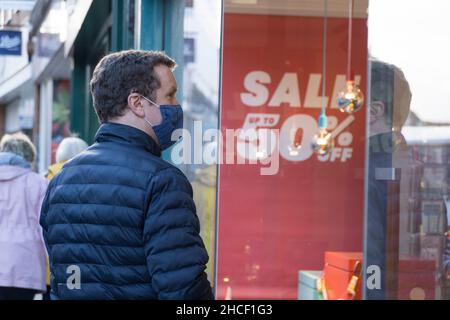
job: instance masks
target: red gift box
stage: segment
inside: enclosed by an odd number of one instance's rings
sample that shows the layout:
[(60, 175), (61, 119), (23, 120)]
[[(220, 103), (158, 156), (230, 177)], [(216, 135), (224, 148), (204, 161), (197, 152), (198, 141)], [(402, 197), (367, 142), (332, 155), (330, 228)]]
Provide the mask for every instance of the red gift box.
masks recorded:
[[(326, 295), (329, 300), (361, 300), (361, 291), (362, 275), (360, 270), (362, 269), (362, 260), (363, 256), (361, 252), (328, 252), (325, 252), (324, 280), (326, 291)], [(354, 292), (352, 293), (348, 291), (351, 281), (353, 282), (350, 288), (354, 287)]]

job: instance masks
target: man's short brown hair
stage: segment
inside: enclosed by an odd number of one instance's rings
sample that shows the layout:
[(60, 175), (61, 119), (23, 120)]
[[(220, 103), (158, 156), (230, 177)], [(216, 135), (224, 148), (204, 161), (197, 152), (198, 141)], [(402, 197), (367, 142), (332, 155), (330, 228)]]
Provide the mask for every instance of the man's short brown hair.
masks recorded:
[(90, 85), (90, 90), (92, 95), (94, 108), (100, 122), (102, 123), (119, 116), (122, 116), (126, 108), (129, 93), (136, 92), (155, 100), (155, 92), (161, 85), (159, 80), (154, 71), (154, 67), (158, 65), (164, 65), (173, 70), (176, 66), (176, 62), (161, 51), (128, 50), (110, 54), (101, 59), (94, 70)]

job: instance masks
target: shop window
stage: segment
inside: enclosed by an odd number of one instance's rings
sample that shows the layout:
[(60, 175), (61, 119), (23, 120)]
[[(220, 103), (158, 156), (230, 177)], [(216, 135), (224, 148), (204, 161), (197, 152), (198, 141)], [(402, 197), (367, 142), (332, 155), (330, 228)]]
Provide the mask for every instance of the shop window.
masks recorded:
[[(345, 1), (329, 1), (327, 17), (326, 51), (324, 47), (324, 1), (233, 1), (224, 1), (221, 127), (224, 134), (223, 157), (219, 171), (217, 285), (217, 298), (224, 299), (294, 299), (302, 297), (304, 290), (300, 283), (307, 283), (317, 292), (315, 284), (325, 271), (328, 281), (325, 285), (329, 299), (361, 298), (361, 283), (360, 268), (363, 252), (364, 190), (366, 108), (352, 114), (341, 112), (337, 105), (337, 95), (346, 84), (348, 49), (348, 6)], [(352, 74), (361, 88), (367, 88), (367, 1), (356, 1), (352, 21)], [(335, 137), (334, 147), (328, 154), (320, 155), (314, 153), (311, 144), (313, 137), (319, 130), (318, 118), (323, 105), (328, 115), (328, 129)], [(354, 273), (358, 278), (354, 293), (347, 293), (347, 286)], [(232, 136), (226, 135), (226, 130), (248, 130)], [(321, 99), (322, 89), (327, 99)]]
[[(431, 7), (422, 0), (406, 1), (243, 1), (225, 0), (224, 4), (221, 108), (220, 125), (224, 138), (219, 159), (216, 297), (223, 299), (449, 299), (450, 272), (449, 215), (450, 124), (448, 83), (450, 27), (445, 15), (450, 8), (446, 1), (435, 1)], [(353, 80), (362, 92), (364, 101), (360, 110), (353, 113), (339, 110), (338, 97), (347, 80)], [(311, 145), (322, 121), (318, 120), (323, 108), (329, 121), (325, 126), (334, 141), (326, 151), (318, 155)], [(226, 135), (230, 129), (243, 131)]]

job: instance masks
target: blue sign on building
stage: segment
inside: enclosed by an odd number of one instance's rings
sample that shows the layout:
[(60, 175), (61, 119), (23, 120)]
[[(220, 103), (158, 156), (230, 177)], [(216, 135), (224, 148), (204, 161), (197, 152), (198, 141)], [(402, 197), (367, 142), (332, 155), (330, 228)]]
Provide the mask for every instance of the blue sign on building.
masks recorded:
[(22, 33), (19, 31), (4, 30), (0, 30), (0, 55), (15, 55), (20, 56), (22, 52)]

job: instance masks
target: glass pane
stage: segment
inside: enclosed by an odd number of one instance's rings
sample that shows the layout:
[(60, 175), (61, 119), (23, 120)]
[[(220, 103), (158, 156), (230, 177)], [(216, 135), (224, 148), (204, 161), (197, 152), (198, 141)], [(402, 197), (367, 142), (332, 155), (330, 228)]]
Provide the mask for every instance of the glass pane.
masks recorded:
[[(221, 127), (224, 137), (219, 182), (219, 207), (217, 297), (223, 299), (304, 299), (322, 296), (316, 289), (317, 279), (325, 278), (328, 299), (347, 299), (360, 298), (360, 268), (363, 246), (364, 189), (366, 107), (351, 115), (338, 110), (337, 94), (346, 86), (346, 77), (354, 79), (365, 92), (367, 81), (367, 1), (355, 1), (351, 34), (352, 43), (350, 72), (347, 71), (349, 19), (348, 1), (328, 1), (327, 36), (324, 27), (324, 1), (244, 1), (226, 0), (224, 11)], [(335, 146), (329, 153), (321, 156), (313, 152), (311, 145), (313, 137), (319, 130), (318, 118), (323, 105), (328, 115), (328, 129), (333, 135)], [(353, 274), (358, 276), (354, 293), (348, 293), (347, 288)], [(322, 44), (325, 37), (327, 48)], [(326, 99), (322, 99), (323, 88)]]
[(447, 16), (450, 9), (450, 3), (445, 0), (429, 1), (417, 0), (371, 0), (369, 6), (369, 44), (371, 60), (370, 65), (371, 74), (368, 128), (369, 136), (369, 147), (368, 160), (369, 168), (366, 254), (368, 266), (379, 266), (381, 273), (381, 281), (367, 288), (367, 299), (449, 299), (450, 271), (450, 255), (448, 233), (449, 213), (450, 123), (450, 63), (448, 59), (450, 52), (450, 22)]
[[(186, 175), (192, 184), (194, 198), (200, 223), (202, 237), (210, 258), (206, 271), (212, 285), (214, 281), (215, 249), (216, 209), (216, 181), (217, 161), (203, 161), (203, 150), (216, 147), (217, 142), (205, 137), (207, 130), (217, 130), (218, 126), (220, 75), (220, 45), (222, 9), (220, 0), (212, 1), (188, 1), (182, 6), (184, 22), (182, 26), (178, 25), (179, 21), (178, 17), (171, 16), (171, 28), (173, 33), (176, 28), (181, 27), (183, 36), (182, 45), (179, 51), (174, 41), (172, 32), (168, 34), (169, 41), (165, 46), (172, 46), (172, 52), (168, 52), (177, 58), (178, 67), (175, 71), (178, 82), (178, 99), (183, 106), (184, 114), (184, 128), (187, 135), (183, 137), (183, 141), (172, 148), (164, 152), (163, 157), (177, 165)], [(175, 5), (172, 12), (178, 9)]]

